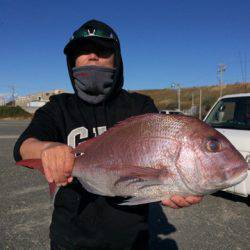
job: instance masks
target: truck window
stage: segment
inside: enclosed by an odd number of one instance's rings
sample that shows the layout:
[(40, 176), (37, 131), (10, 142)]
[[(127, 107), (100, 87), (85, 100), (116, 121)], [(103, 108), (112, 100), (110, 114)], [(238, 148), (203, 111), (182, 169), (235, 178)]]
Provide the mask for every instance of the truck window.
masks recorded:
[(207, 118), (205, 122), (209, 124), (214, 127), (222, 128), (239, 129), (250, 130), (250, 97), (241, 97), (239, 98), (229, 98), (221, 99), (213, 109), (210, 114)]

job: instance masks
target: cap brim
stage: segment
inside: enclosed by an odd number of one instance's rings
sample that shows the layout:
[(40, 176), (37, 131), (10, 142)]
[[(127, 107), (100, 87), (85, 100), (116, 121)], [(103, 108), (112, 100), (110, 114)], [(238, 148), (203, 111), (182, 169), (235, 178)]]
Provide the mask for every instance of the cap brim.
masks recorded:
[(82, 46), (83, 48), (85, 44), (89, 42), (92, 42), (104, 48), (113, 49), (115, 48), (115, 43), (113, 39), (104, 38), (96, 37), (92, 36), (94, 37), (79, 38), (71, 41), (65, 46), (64, 50), (64, 54), (68, 55), (77, 50), (81, 49)]

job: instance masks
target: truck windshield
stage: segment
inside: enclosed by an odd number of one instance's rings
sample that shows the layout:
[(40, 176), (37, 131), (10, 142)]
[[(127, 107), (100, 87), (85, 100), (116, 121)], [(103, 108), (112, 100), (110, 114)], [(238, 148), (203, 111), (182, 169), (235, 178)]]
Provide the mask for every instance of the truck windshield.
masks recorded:
[(237, 129), (250, 130), (250, 97), (241, 97), (239, 98), (229, 98), (221, 99), (216, 105), (210, 113), (208, 117), (206, 118), (205, 122), (216, 128), (224, 128)]

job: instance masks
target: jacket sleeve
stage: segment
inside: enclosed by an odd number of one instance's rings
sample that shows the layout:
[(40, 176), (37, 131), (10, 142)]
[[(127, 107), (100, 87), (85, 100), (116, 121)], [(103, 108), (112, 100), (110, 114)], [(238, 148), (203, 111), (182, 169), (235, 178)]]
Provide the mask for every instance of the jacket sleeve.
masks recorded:
[(147, 97), (143, 105), (142, 110), (141, 109), (142, 114), (149, 113), (158, 113), (158, 110), (155, 105), (153, 100), (149, 97)]
[(42, 141), (58, 141), (58, 131), (56, 119), (56, 115), (58, 116), (59, 111), (55, 104), (51, 103), (47, 103), (46, 105), (36, 111), (32, 120), (26, 129), (20, 136), (16, 142), (14, 147), (14, 151), (13, 153), (15, 161), (18, 161), (22, 159), (20, 153), (20, 148), (22, 143), (27, 139), (32, 137)]

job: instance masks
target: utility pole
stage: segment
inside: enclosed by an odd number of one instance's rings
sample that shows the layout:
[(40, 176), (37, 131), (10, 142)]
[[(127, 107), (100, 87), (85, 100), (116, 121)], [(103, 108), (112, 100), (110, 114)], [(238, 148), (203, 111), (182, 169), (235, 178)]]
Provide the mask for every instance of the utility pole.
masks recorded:
[(245, 52), (244, 55), (244, 59), (242, 56), (240, 52), (239, 51), (239, 55), (241, 70), (242, 82), (245, 83), (246, 83), (247, 79), (247, 56)]
[(202, 117), (202, 90), (200, 87), (200, 95), (199, 108), (199, 118), (201, 121)]
[(11, 90), (11, 92), (12, 106), (16, 107), (15, 106), (15, 99), (16, 91), (16, 87), (14, 84), (9, 86)]
[(192, 108), (194, 105), (194, 93), (192, 91)]
[(178, 105), (178, 110), (181, 111), (181, 88), (179, 83), (172, 82), (174, 83), (171, 84), (171, 88), (176, 89), (177, 89), (177, 93)]
[(0, 95), (0, 106), (4, 106), (5, 104), (5, 102), (4, 95)]
[(222, 92), (223, 78), (223, 74), (225, 71), (227, 67), (225, 64), (220, 64), (218, 65), (217, 74), (217, 79), (219, 80), (220, 90), (220, 97), (222, 96)]

